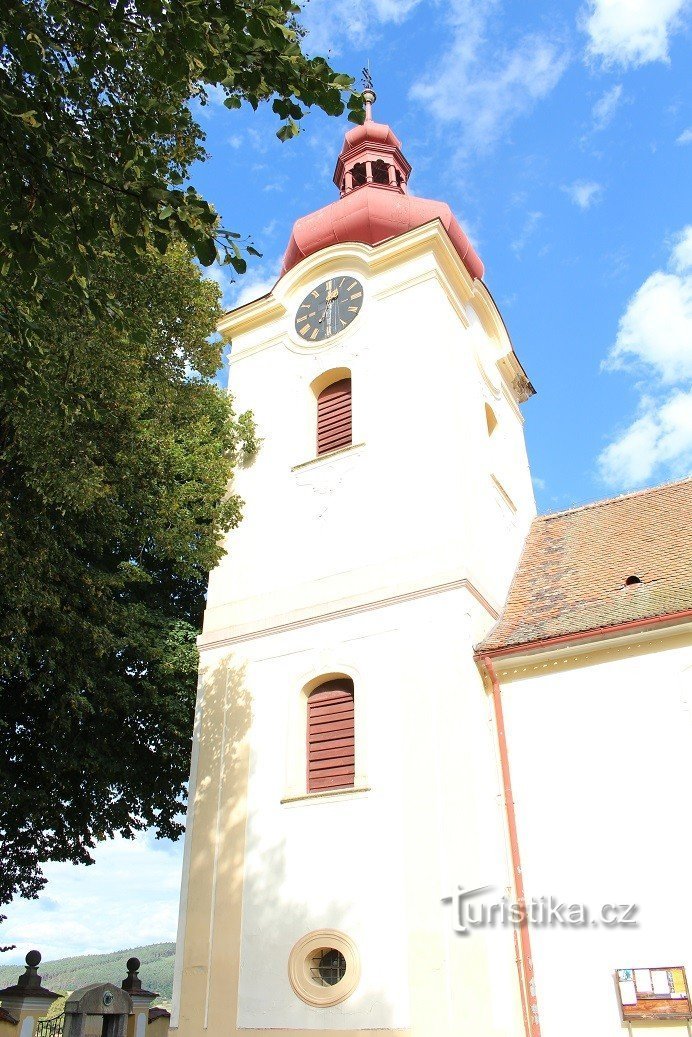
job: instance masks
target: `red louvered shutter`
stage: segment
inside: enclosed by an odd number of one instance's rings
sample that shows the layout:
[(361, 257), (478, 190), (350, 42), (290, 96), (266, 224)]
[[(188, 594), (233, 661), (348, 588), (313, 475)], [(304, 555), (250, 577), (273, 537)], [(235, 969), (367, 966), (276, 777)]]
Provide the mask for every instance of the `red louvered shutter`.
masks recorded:
[(317, 401), (317, 455), (352, 444), (352, 434), (351, 378), (344, 378), (326, 387), (319, 395)]
[(349, 679), (343, 678), (326, 682), (313, 691), (308, 700), (307, 747), (307, 791), (314, 791), (353, 786), (355, 774), (354, 709), (353, 682)]

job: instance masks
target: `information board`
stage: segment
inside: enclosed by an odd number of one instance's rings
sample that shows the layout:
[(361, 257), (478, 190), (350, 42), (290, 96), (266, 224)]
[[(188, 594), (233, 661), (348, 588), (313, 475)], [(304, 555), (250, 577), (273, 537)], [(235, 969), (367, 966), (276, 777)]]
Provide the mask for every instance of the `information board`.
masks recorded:
[(664, 966), (653, 968), (625, 968), (617, 970), (617, 984), (623, 1020), (640, 1020), (691, 1019), (692, 1015), (685, 971), (684, 966)]

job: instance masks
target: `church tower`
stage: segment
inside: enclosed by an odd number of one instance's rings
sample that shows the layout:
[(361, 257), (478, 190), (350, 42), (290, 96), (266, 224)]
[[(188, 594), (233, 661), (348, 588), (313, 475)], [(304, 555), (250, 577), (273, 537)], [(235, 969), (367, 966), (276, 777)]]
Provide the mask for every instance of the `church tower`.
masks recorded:
[(347, 131), (334, 173), (339, 199), (295, 223), (279, 280), (270, 294), (224, 315), (219, 329), (232, 343), (230, 386), (239, 410), (252, 409), (263, 444), (254, 460), (238, 472), (235, 489), (245, 502), (243, 523), (228, 536), (226, 557), (211, 575), (204, 623), (184, 865), (172, 1024), (183, 1037), (229, 1037), (252, 1029), (284, 1034), (412, 1034), (416, 1037), (513, 1037), (524, 1031), (512, 930), (487, 927), (463, 936), (454, 930), (453, 891), (491, 885), (505, 893), (510, 880), (491, 712), (472, 651), (497, 618), (535, 509), (519, 406), (533, 393), (483, 278), (483, 264), (447, 205), (409, 194), (410, 167), (391, 128), (372, 119), (373, 91), (367, 90), (367, 121)]

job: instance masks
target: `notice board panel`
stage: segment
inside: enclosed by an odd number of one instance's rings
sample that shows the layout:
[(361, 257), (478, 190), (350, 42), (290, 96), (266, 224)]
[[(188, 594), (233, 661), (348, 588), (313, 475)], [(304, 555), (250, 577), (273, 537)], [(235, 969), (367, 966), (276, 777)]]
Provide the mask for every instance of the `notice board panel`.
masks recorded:
[(692, 1018), (690, 999), (685, 970), (684, 966), (662, 966), (653, 968), (623, 968), (617, 970), (617, 984), (622, 1016), (625, 1021), (636, 1020), (686, 1020)]

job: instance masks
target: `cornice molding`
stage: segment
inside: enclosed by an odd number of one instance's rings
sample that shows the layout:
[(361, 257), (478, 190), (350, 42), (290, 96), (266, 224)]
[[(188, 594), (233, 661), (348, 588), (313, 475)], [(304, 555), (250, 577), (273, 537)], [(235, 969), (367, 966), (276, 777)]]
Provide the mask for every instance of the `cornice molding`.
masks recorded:
[(478, 666), (483, 667), (483, 658), (490, 658), (499, 677), (503, 679), (520, 679), (528, 675), (549, 673), (559, 668), (570, 668), (576, 666), (592, 665), (598, 662), (643, 652), (664, 651), (677, 639), (689, 645), (692, 635), (692, 624), (688, 613), (682, 617), (671, 615), (629, 624), (626, 629), (618, 628), (585, 631), (578, 635), (565, 635), (563, 640), (556, 643), (548, 641), (518, 646), (503, 652), (475, 652)]
[(501, 379), (516, 402), (522, 402), (533, 392), (514, 350), (499, 310), (483, 282), (471, 277), (440, 220), (436, 219), (374, 246), (356, 242), (335, 244), (306, 257), (279, 280), (268, 295), (225, 313), (218, 324), (218, 332), (228, 339), (234, 339), (265, 327), (267, 334), (261, 342), (253, 341), (230, 354), (232, 364), (263, 349), (285, 342), (291, 335), (283, 323), (289, 312), (289, 299), (299, 288), (339, 270), (346, 266), (367, 276), (375, 276), (426, 253), (433, 253), (439, 270), (420, 273), (374, 290), (374, 298), (384, 298), (435, 275), (466, 328), (470, 324), (464, 306), (471, 303), (488, 337), (495, 342), (499, 354), (495, 360)]
[(434, 585), (414, 589), (384, 598), (366, 602), (336, 610), (329, 610), (306, 617), (299, 618), (281, 623), (262, 626), (237, 634), (232, 631), (236, 628), (227, 628), (199, 635), (197, 642), (200, 651), (214, 649), (286, 632), (302, 627), (310, 626), (343, 618), (458, 589), (466, 589), (495, 622), (499, 618), (499, 612), (467, 577)]

